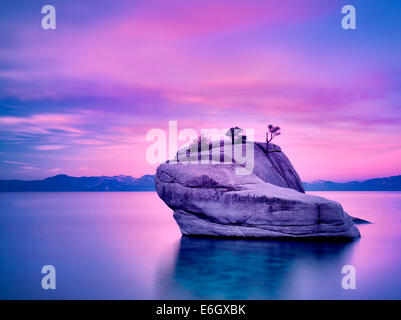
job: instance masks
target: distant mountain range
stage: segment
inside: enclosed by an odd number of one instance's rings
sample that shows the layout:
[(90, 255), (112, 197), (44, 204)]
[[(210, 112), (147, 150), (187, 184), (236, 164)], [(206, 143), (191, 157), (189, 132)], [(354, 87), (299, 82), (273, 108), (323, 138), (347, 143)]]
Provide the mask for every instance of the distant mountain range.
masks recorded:
[(62, 174), (58, 175), (41, 180), (33, 180), (29, 181), (19, 180), (0, 180), (0, 191), (155, 191), (154, 179), (154, 175), (145, 175), (140, 178), (135, 178), (123, 175), (108, 177), (109, 176), (91, 177), (73, 177)]
[[(109, 176), (91, 177), (73, 177), (61, 174), (41, 180), (32, 180), (28, 181), (22, 180), (0, 180), (0, 192), (11, 191), (18, 191), (22, 192), (33, 191), (123, 191), (155, 191), (154, 179), (154, 175), (145, 175), (140, 178), (135, 178), (123, 175), (108, 177)], [(389, 177), (372, 179), (360, 182), (354, 181), (342, 183), (320, 180), (309, 183), (303, 182), (306, 191), (401, 191), (401, 175)]]
[(360, 182), (361, 181), (354, 181), (342, 183), (336, 183), (336, 182), (320, 180), (309, 183), (303, 182), (305, 190), (310, 191), (401, 191), (401, 175), (397, 175), (399, 176), (394, 176), (382, 178), (375, 178)]

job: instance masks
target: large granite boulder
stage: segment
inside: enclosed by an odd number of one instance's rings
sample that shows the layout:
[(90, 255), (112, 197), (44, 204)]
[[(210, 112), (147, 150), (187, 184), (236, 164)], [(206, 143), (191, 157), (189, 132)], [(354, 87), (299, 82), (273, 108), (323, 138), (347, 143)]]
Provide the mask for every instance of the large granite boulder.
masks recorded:
[[(220, 163), (194, 164), (193, 161), (199, 159), (201, 155), (210, 155), (210, 160), (214, 157), (211, 150), (203, 151), (184, 159), (179, 155), (188, 150), (180, 150), (175, 161), (162, 164), (158, 167), (155, 179), (156, 189), (159, 196), (174, 212), (174, 217), (184, 235), (235, 237), (291, 237), (295, 238), (316, 237), (356, 238), (361, 236), (358, 230), (354, 225), (353, 220), (343, 209), (339, 203), (321, 197), (305, 194), (300, 178), (288, 159), (278, 146), (269, 144), (269, 152), (266, 151), (266, 143), (248, 143), (247, 147), (252, 147), (254, 151), (254, 161), (248, 174), (238, 174), (237, 167), (246, 168), (244, 164), (236, 163), (226, 164)], [(223, 153), (233, 149), (232, 145), (214, 147)], [(245, 149), (245, 144), (234, 147)]]

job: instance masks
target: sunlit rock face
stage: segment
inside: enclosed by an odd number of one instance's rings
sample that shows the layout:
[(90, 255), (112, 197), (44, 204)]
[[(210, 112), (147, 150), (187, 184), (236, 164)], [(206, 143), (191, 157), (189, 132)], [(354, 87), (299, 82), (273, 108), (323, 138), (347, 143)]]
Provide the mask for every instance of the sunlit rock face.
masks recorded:
[[(212, 154), (211, 150), (203, 151), (197, 155), (192, 154), (183, 161), (181, 157), (179, 162), (162, 164), (158, 167), (155, 179), (156, 189), (160, 197), (174, 212), (174, 217), (184, 235), (250, 238), (285, 237), (300, 238), (311, 237), (356, 238), (361, 236), (351, 217), (344, 211), (339, 203), (321, 197), (305, 194), (299, 177), (289, 160), (277, 145), (269, 145), (269, 152), (266, 152), (266, 143), (247, 143), (254, 149), (254, 162), (248, 174), (239, 175), (237, 169), (245, 166), (238, 163), (225, 164), (221, 163), (195, 164), (190, 162), (205, 154)], [(228, 148), (232, 149), (232, 145), (215, 147), (222, 153)], [(244, 145), (235, 145), (235, 147), (244, 149)]]

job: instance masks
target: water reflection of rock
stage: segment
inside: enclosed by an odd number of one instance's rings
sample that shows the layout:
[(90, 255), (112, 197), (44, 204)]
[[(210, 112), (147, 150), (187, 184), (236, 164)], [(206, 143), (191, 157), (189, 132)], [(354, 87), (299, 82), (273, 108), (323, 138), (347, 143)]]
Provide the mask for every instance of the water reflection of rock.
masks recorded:
[(157, 283), (157, 287), (159, 298), (233, 299), (246, 299), (305, 298), (330, 296), (330, 290), (341, 290), (341, 269), (343, 265), (350, 263), (350, 256), (356, 243), (279, 241), (275, 240), (263, 241), (197, 238), (183, 237), (180, 241), (175, 262), (170, 267), (164, 266), (161, 271)]

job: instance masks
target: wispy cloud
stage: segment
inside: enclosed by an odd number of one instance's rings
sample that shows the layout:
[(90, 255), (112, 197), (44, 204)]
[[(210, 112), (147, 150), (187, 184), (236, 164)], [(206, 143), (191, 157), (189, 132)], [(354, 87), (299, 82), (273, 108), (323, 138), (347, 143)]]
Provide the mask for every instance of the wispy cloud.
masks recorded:
[(40, 167), (35, 164), (30, 163), (21, 161), (17, 161), (5, 160), (2, 162), (8, 165), (12, 165), (16, 167), (15, 172), (25, 173), (34, 171), (40, 169)]
[(57, 114), (32, 114), (34, 115), (22, 117), (24, 116), (4, 116), (0, 117), (0, 124), (2, 129), (9, 132), (18, 133), (45, 134), (51, 133), (52, 130), (56, 130), (63, 131), (69, 133), (76, 134), (80, 134), (84, 132), (75, 126), (80, 124), (79, 116), (75, 115)]
[(3, 162), (7, 164), (20, 165), (24, 166), (25, 165), (30, 166), (28, 165), (33, 165), (32, 163), (17, 161), (4, 160)]
[(66, 148), (66, 146), (62, 145), (38, 145), (40, 146), (35, 146), (33, 147), (34, 149), (43, 151), (60, 150)]

